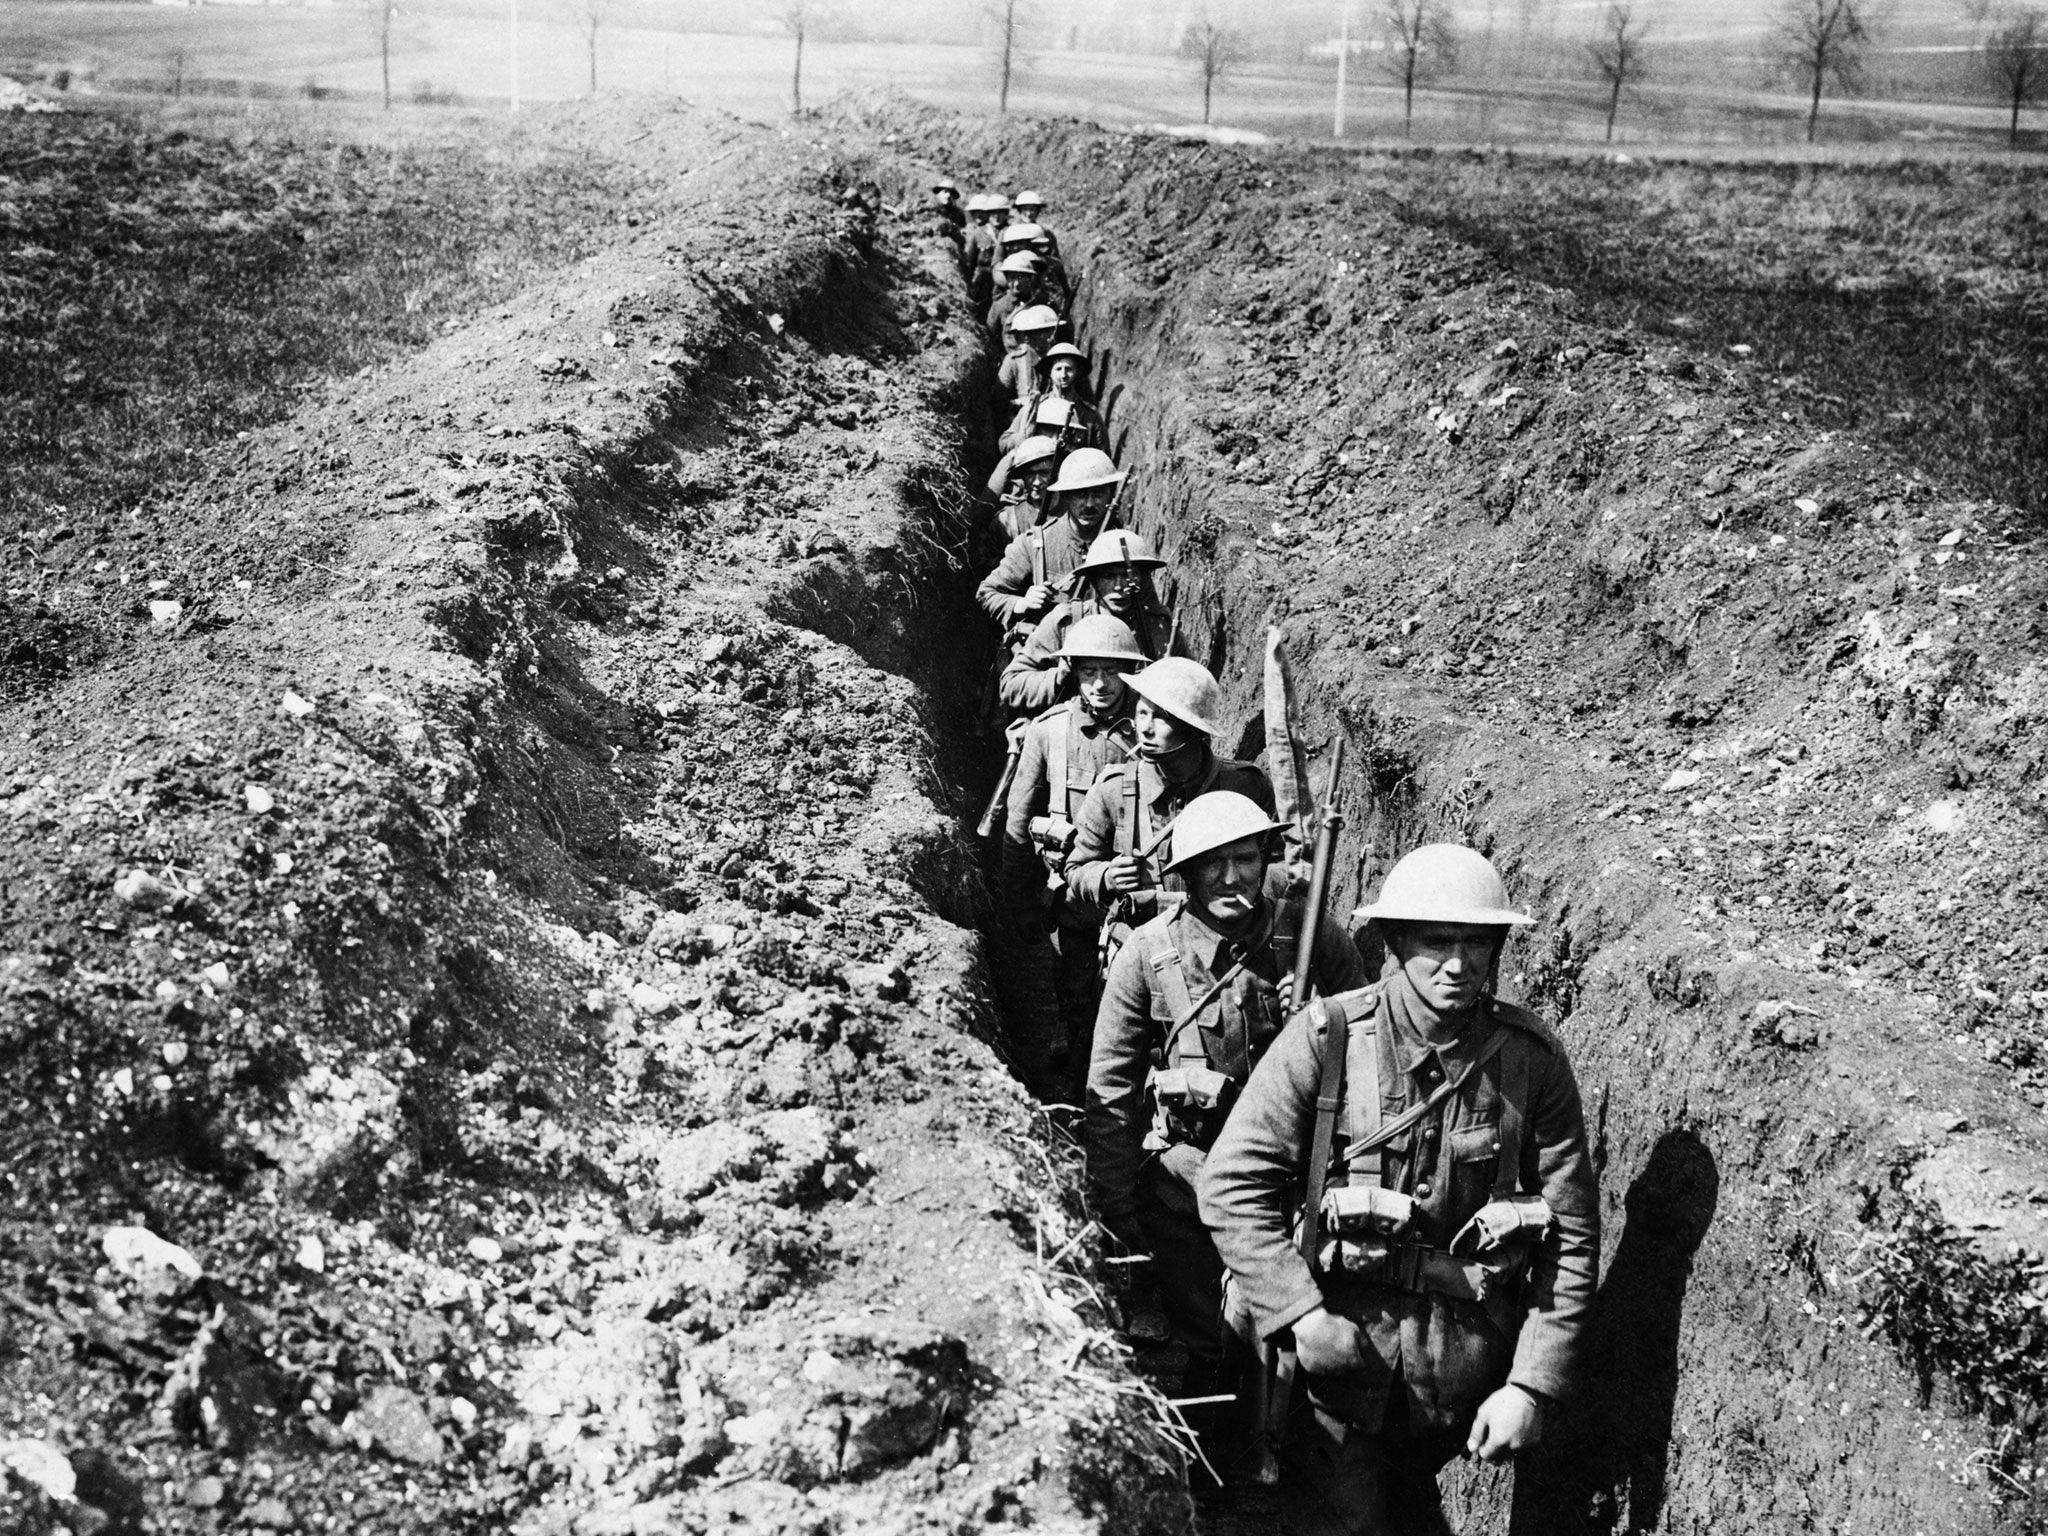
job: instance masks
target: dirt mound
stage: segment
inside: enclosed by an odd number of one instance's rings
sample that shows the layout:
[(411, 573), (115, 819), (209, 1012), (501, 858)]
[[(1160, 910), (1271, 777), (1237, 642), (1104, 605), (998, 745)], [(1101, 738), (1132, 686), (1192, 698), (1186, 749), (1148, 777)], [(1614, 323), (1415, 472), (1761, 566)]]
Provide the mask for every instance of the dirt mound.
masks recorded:
[[(1057, 1177), (1058, 1147), (997, 1058), (974, 934), (977, 879), (943, 799), (947, 654), (931, 640), (969, 611), (946, 552), (964, 537), (958, 421), (986, 366), (949, 260), (833, 150), (705, 115), (635, 108), (615, 130), (669, 169), (668, 203), (597, 258), (273, 427), (207, 456), (160, 524), (207, 623), (178, 616), (8, 709), (0, 766), (11, 821), (0, 1030), (9, 1064), (0, 1290), (13, 1345), (0, 1359), (10, 1529), (73, 1522), (60, 1465), (94, 1528), (472, 1530), (1153, 1528), (1182, 1509), (1151, 1414), (1121, 1372), (1075, 1262), (1088, 1240)], [(133, 1227), (176, 1246), (118, 1259), (108, 1231)]]
[[(1186, 147), (1052, 123), (988, 134), (886, 103), (860, 109), (867, 125), (938, 153), (965, 179), (1048, 186), (1050, 220), (1081, 267), (1085, 333), (1110, 384), (1119, 459), (1136, 469), (1136, 519), (1174, 561), (1183, 623), (1215, 662), (1256, 750), (1259, 636), (1284, 621), (1315, 730), (1346, 731), (1371, 793), (1350, 894), (1414, 842), (1447, 834), (1490, 848), (1546, 920), (1512, 958), (1512, 988), (1560, 1021), (1594, 1108), (1611, 1225), (1594, 1392), (1514, 1484), (1514, 1529), (1687, 1525), (1774, 1531), (1791, 1518), (1898, 1531), (2025, 1522), (2037, 1463), (2038, 1316), (2048, 1158), (2035, 1039), (2048, 1003), (2048, 908), (2040, 882), (2043, 560), (2035, 521), (2015, 507), (1957, 496), (1887, 450), (1814, 424), (1720, 344), (1638, 324), (1526, 276), (1456, 226), (1481, 216), (1430, 160)], [(1509, 1517), (1505, 1482), (1460, 1480), (1469, 1518)], [(2003, 270), (2021, 305), (2039, 304), (2033, 273)], [(1697, 216), (1693, 261), (1713, 261), (1712, 218)], [(1901, 1273), (1942, 1274), (1941, 1286), (1899, 1286)]]

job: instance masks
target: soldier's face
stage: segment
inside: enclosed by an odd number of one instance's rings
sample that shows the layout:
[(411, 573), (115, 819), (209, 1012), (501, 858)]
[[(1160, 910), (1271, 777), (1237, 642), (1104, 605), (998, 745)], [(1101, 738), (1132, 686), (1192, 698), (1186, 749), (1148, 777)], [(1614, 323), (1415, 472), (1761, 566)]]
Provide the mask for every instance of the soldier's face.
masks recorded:
[(1074, 359), (1066, 356), (1053, 360), (1050, 369), (1050, 381), (1053, 388), (1063, 396), (1071, 395), (1077, 384), (1079, 376), (1078, 366)]
[(1229, 926), (1248, 918), (1256, 908), (1263, 881), (1266, 860), (1262, 838), (1245, 838), (1216, 850), (1187, 866), (1183, 872), (1191, 900), (1204, 915), (1218, 925)]
[(1501, 934), (1491, 927), (1454, 924), (1404, 923), (1390, 927), (1387, 940), (1407, 978), (1426, 1004), (1440, 1013), (1459, 1013), (1476, 1004), (1490, 970)]
[(1078, 531), (1091, 539), (1104, 520), (1113, 491), (1112, 487), (1096, 487), (1088, 489), (1064, 492), (1062, 504)]
[(1198, 733), (1190, 726), (1154, 706), (1141, 696), (1134, 706), (1133, 722), (1136, 739), (1146, 755), (1155, 757), (1167, 755), (1188, 744)]
[(1023, 494), (1029, 501), (1042, 504), (1054, 472), (1050, 461), (1042, 460), (1026, 468), (1023, 475)]
[(1082, 659), (1076, 662), (1074, 673), (1078, 694), (1085, 706), (1094, 714), (1100, 715), (1110, 713), (1122, 702), (1126, 684), (1117, 664), (1111, 661)]
[(1143, 577), (1134, 569), (1127, 574), (1120, 570), (1115, 570), (1093, 579), (1093, 590), (1097, 600), (1106, 611), (1119, 618), (1127, 618), (1137, 606)]

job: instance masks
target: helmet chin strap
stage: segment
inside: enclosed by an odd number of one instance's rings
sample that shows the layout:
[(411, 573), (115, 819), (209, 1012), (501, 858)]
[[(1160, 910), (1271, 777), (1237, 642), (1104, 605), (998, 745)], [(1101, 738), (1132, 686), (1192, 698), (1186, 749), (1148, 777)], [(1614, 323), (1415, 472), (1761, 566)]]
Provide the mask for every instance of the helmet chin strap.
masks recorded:
[(1191, 734), (1188, 738), (1177, 746), (1162, 750), (1149, 747), (1141, 741), (1137, 748), (1137, 755), (1148, 761), (1162, 765), (1203, 744), (1204, 738), (1197, 734)]

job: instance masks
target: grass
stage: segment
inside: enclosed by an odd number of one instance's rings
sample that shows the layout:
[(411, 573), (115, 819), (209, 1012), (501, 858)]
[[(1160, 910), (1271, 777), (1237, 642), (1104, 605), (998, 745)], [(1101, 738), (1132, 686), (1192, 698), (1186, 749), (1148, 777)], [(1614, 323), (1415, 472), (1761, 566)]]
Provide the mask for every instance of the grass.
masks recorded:
[[(0, 601), (0, 698), (34, 685), (95, 649), (75, 593), (96, 586), (105, 605), (138, 596), (112, 583), (147, 557), (125, 515), (190, 474), (198, 449), (287, 415), (308, 387), (427, 343), (443, 322), (501, 298), (585, 252), (613, 217), (628, 178), (587, 146), (460, 114), (418, 113), (363, 123), (342, 112), (298, 107), (257, 117), (202, 110), (172, 118), (115, 111), (0, 117), (0, 516), (0, 535), (27, 555)], [(59, 579), (70, 589), (60, 613), (44, 600)]]
[(1408, 218), (1484, 247), (1511, 271), (1575, 292), (1596, 324), (1642, 327), (1734, 361), (1731, 345), (1754, 348), (1742, 368), (1778, 409), (1897, 448), (1929, 474), (2044, 517), (2048, 509), (2048, 329), (2048, 227), (2040, 211), (2048, 177), (2041, 169), (1964, 163), (1873, 166), (1722, 166), (1541, 161), (1459, 156), (1368, 165), (1363, 174), (1395, 198)]

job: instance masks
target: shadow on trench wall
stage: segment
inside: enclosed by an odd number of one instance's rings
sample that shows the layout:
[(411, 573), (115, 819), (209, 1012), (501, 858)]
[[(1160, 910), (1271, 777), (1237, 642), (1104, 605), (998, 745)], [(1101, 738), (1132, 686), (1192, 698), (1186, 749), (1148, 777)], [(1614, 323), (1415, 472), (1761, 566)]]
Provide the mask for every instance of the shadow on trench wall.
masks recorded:
[(1715, 1215), (1721, 1174), (1711, 1153), (1696, 1133), (1681, 1128), (1662, 1135), (1624, 1198), (1626, 1223), (1595, 1303), (1587, 1379), (1578, 1407), (1563, 1415), (1541, 1450), (1516, 1470), (1511, 1536), (1606, 1536), (1655, 1530), (1661, 1522), (1678, 1384), (1681, 1316), (1694, 1260)]

